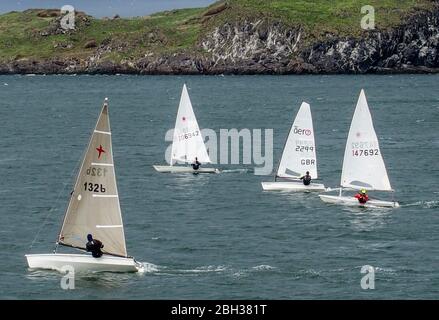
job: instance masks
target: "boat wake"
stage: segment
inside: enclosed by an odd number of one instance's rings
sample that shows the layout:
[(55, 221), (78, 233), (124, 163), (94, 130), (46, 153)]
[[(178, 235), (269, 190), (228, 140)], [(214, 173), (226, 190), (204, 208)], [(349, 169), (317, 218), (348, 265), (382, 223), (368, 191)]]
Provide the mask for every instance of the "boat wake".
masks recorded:
[(418, 201), (416, 202), (403, 205), (401, 206), (404, 207), (421, 207), (425, 209), (438, 208), (439, 208), (439, 200), (431, 200), (429, 201)]
[(181, 272), (186, 273), (201, 273), (218, 272), (222, 272), (228, 269), (227, 268), (226, 266), (218, 265), (220, 266), (208, 265), (210, 266), (206, 266), (198, 267), (194, 269), (184, 270), (180, 270)]
[(248, 173), (254, 171), (251, 169), (224, 169), (226, 170), (221, 170), (221, 173)]
[(275, 269), (276, 268), (269, 265), (259, 265), (251, 268), (253, 269), (251, 270), (260, 271), (266, 271)]
[(149, 272), (146, 267), (144, 272), (147, 272), (165, 275), (197, 275), (213, 273), (226, 273), (236, 277), (244, 276), (256, 272), (268, 272), (273, 270), (277, 268), (268, 265), (259, 265), (252, 267), (240, 269), (231, 267), (223, 265), (212, 265), (196, 267), (192, 269), (176, 269), (168, 267), (162, 266), (150, 265)]
[(138, 262), (141, 266), (138, 272), (143, 273), (155, 273), (159, 271), (159, 267), (156, 265), (151, 263), (145, 262)]

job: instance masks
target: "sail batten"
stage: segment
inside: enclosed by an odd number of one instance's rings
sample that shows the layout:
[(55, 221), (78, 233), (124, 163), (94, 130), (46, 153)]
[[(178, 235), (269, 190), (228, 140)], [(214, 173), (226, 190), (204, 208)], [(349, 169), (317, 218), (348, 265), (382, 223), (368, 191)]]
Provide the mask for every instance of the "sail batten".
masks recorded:
[[(99, 239), (104, 244), (103, 253), (126, 257), (127, 255), (123, 224), (117, 188), (112, 149), (111, 133), (107, 103), (104, 103), (98, 120), (91, 137), (79, 171), (66, 213), (59, 237), (60, 244), (77, 248), (84, 248), (87, 241), (87, 234), (92, 234), (94, 238)], [(109, 228), (104, 226), (114, 226)]]
[(316, 151), (312, 118), (310, 107), (309, 103), (303, 102), (290, 129), (282, 154), (277, 171), (277, 177), (297, 179), (304, 175), (308, 170), (313, 179), (318, 179), (317, 166)]
[(173, 141), (171, 153), (171, 165), (178, 162), (192, 163), (196, 157), (200, 163), (209, 163), (211, 162), (196, 118), (192, 106), (187, 90), (186, 85), (184, 85), (183, 88), (180, 101), (176, 119), (173, 136)]
[(361, 90), (349, 131), (348, 137), (345, 150), (341, 180), (341, 186), (353, 189), (361, 189), (385, 191), (392, 191), (386, 168), (384, 162), (370, 112), (367, 102), (364, 90)]

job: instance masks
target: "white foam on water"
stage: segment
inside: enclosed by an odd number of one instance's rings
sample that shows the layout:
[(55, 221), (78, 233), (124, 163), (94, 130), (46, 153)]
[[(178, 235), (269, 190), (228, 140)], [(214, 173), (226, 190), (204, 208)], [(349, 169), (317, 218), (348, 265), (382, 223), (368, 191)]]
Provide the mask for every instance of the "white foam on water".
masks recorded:
[(159, 271), (159, 269), (157, 265), (151, 263), (145, 262), (139, 262), (142, 266), (139, 270), (140, 273), (154, 273)]
[(411, 207), (418, 206), (426, 209), (435, 208), (439, 207), (439, 200), (432, 200), (428, 201), (418, 201), (416, 202), (403, 205), (401, 206), (404, 207)]
[(249, 169), (224, 169), (226, 170), (221, 170), (222, 173), (246, 173), (252, 171)]
[(272, 270), (276, 268), (269, 265), (259, 265), (251, 268), (254, 270), (259, 271), (263, 271)]
[(396, 274), (396, 270), (395, 270), (391, 268), (386, 268), (376, 267), (374, 268), (375, 272), (387, 273), (392, 274)]
[(191, 273), (197, 273), (216, 272), (222, 272), (226, 270), (227, 268), (224, 266), (220, 265), (218, 266), (211, 265), (207, 266), (204, 266), (195, 268), (195, 269), (186, 270), (182, 270), (180, 271)]

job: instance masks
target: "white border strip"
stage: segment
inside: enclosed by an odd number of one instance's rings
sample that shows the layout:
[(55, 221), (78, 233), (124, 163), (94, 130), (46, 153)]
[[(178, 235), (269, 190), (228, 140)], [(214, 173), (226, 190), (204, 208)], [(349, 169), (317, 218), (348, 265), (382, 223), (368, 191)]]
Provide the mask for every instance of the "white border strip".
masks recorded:
[(98, 130), (94, 130), (95, 133), (99, 133), (104, 134), (111, 135), (111, 132), (100, 131)]
[(123, 225), (96, 225), (96, 228), (119, 228), (123, 227)]
[(113, 167), (114, 165), (115, 164), (107, 163), (91, 163), (92, 166), (108, 166)]
[(95, 197), (110, 198), (116, 198), (119, 196), (117, 195), (106, 195), (94, 194), (91, 196)]

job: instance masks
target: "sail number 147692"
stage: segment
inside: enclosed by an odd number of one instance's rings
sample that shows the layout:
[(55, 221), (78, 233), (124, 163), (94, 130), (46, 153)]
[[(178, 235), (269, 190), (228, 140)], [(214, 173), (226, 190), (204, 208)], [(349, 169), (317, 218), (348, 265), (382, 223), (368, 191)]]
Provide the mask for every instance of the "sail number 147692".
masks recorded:
[(357, 150), (352, 150), (352, 154), (354, 157), (357, 156), (375, 156), (379, 155), (379, 149), (365, 149), (367, 150), (359, 149), (355, 149)]

